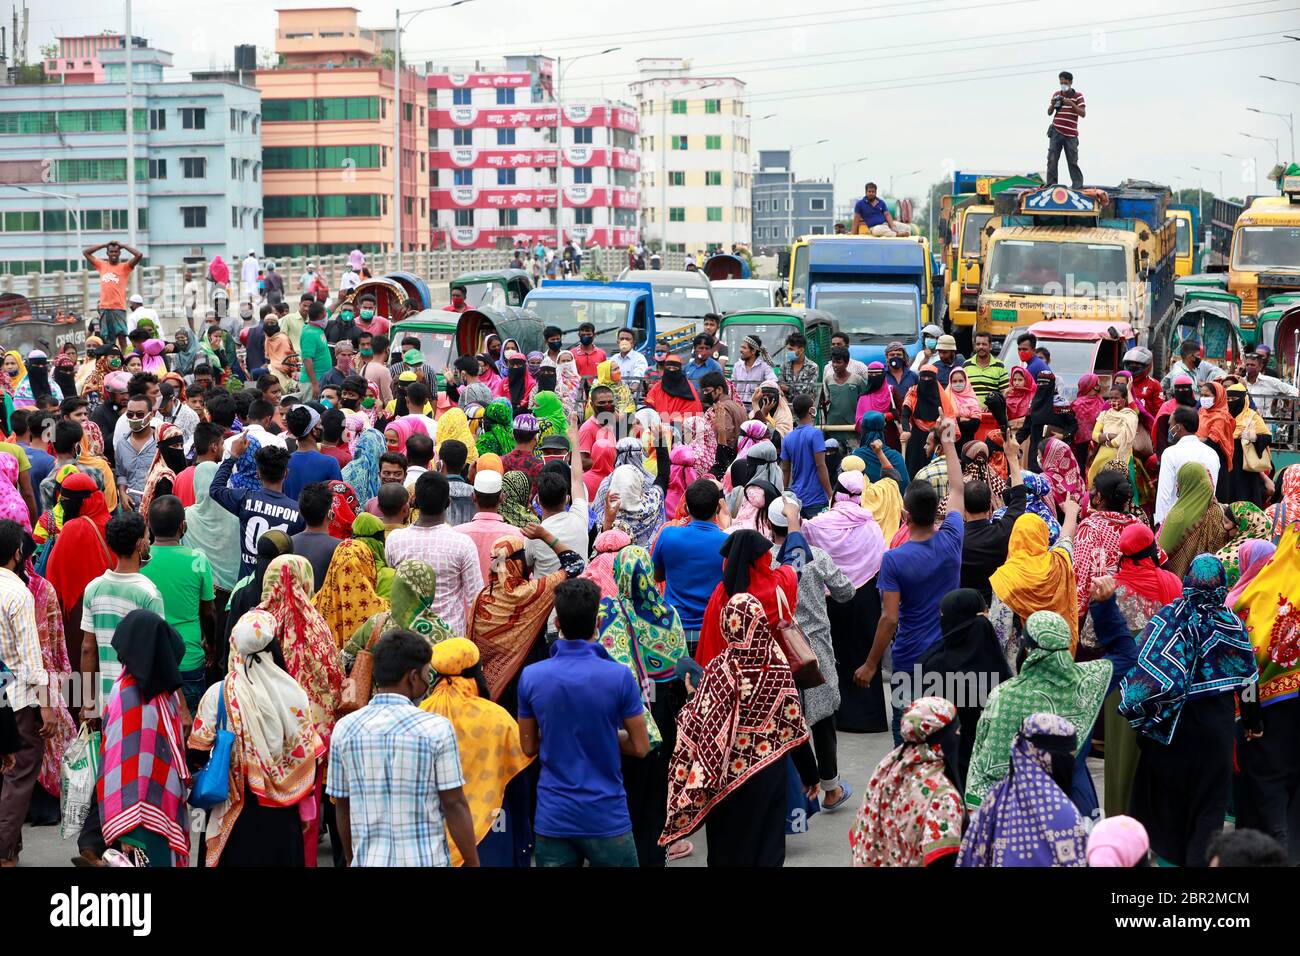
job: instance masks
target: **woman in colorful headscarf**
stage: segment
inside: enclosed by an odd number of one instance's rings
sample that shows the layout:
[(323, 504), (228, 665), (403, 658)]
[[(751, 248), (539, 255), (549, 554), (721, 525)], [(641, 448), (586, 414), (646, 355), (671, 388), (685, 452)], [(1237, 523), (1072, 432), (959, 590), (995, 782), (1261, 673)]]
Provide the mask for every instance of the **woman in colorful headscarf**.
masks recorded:
[(169, 358), (171, 369), (183, 376), (191, 375), (199, 352), (198, 343), (195, 334), (185, 328), (176, 332), (174, 339), (174, 349)]
[(328, 534), (336, 539), (343, 540), (350, 538), (352, 526), (357, 514), (362, 511), (363, 503), (350, 485), (343, 481), (335, 479), (326, 483), (332, 497), (329, 515)]
[(1092, 727), (1107, 692), (1113, 671), (1112, 661), (1105, 659), (1076, 663), (1069, 652), (1073, 636), (1070, 624), (1055, 611), (1042, 610), (1031, 613), (1025, 623), (1027, 654), (1016, 677), (999, 684), (988, 697), (977, 727), (966, 784), (965, 799), (968, 807), (978, 807), (994, 785), (1007, 774), (1013, 741), (1025, 718), (1031, 714), (1044, 711), (1057, 714), (1078, 727)]
[(279, 530), (271, 530), (263, 533), (257, 540), (256, 560), (253, 572), (237, 581), (229, 599), (214, 655), (217, 670), (224, 672), (229, 653), (230, 635), (234, 625), (243, 615), (257, 606), (261, 600), (266, 574), (271, 562), (282, 555), (293, 554), (293, 544), (288, 534)]
[(613, 529), (599, 533), (593, 544), (594, 557), (589, 561), (580, 576), (596, 583), (604, 597), (614, 597), (618, 595), (618, 586), (614, 576), (613, 568), (619, 552), (631, 545), (631, 540), (627, 533), (619, 529)]
[(584, 470), (583, 478), (587, 491), (589, 501), (594, 501), (601, 485), (608, 476), (612, 474), (617, 454), (615, 443), (605, 438), (598, 438), (591, 447), (591, 467)]
[[(861, 505), (870, 512), (883, 533), (886, 543), (890, 542), (898, 532), (902, 522), (902, 506), (901, 486), (891, 465), (891, 470), (883, 474), (880, 480), (873, 482), (864, 480)], [(853, 454), (844, 459), (840, 472), (864, 471), (865, 466), (862, 459)]]
[(1240, 549), (1249, 540), (1266, 540), (1269, 536), (1269, 522), (1262, 509), (1249, 502), (1235, 502), (1225, 507), (1227, 516), (1235, 525), (1235, 529), (1227, 543), (1216, 552), (1216, 557), (1223, 563), (1229, 588), (1236, 585), (1241, 575)]
[(958, 366), (950, 372), (947, 388), (953, 402), (958, 420), (964, 434), (968, 432), (973, 435), (983, 414), (983, 409), (973, 387), (970, 384), (966, 371)]
[[(601, 386), (608, 388), (613, 392), (615, 401), (615, 411), (623, 413), (632, 413), (637, 409), (630, 390), (622, 381), (621, 369), (611, 361), (606, 361), (598, 364), (596, 377), (591, 385), (591, 389)], [(587, 415), (590, 416), (592, 412), (590, 401), (587, 403)]]
[(320, 811), (313, 796), (319, 766), (325, 755), (325, 745), (311, 721), (308, 694), (287, 672), (281, 646), (276, 640), (277, 622), (269, 612), (254, 609), (241, 616), (232, 630), (228, 668), (224, 680), (208, 688), (199, 704), (187, 746), (194, 750), (212, 752), (221, 723), (236, 738), (230, 754), (229, 799), (211, 810), (206, 824), (204, 865), (209, 866), (302, 866), (306, 860), (302, 822), (316, 818)]
[(158, 427), (155, 458), (146, 477), (144, 490), (139, 509), (140, 513), (147, 521), (150, 504), (156, 498), (172, 494), (177, 475), (187, 466), (184, 449), (184, 435), (178, 427), (169, 423), (165, 423)]
[(864, 415), (870, 412), (880, 413), (882, 416), (895, 414), (895, 406), (892, 389), (885, 386), (885, 365), (877, 360), (867, 365), (866, 385), (865, 389), (859, 398), (856, 410), (856, 420), (861, 423)]
[[(1057, 510), (1055, 506), (1050, 482), (1043, 476), (1031, 471), (1022, 471), (1022, 482), (1026, 490), (1026, 513), (1038, 515), (1047, 524), (1050, 545), (1055, 546), (1060, 538), (1070, 536), (1063, 535), (1061, 523), (1057, 520)], [(995, 510), (992, 516), (993, 520), (1000, 520), (1006, 512), (1005, 507)]]
[(342, 478), (356, 493), (359, 500), (364, 503), (377, 495), (379, 487), (379, 460), (386, 450), (385, 434), (373, 428), (360, 433), (353, 448), (353, 458), (342, 470)]
[(854, 867), (897, 867), (950, 866), (954, 864), (962, 839), (963, 810), (956, 770), (959, 727), (956, 708), (942, 697), (922, 697), (909, 704), (901, 719), (902, 744), (886, 755), (874, 769), (849, 836)]
[(526, 473), (518, 471), (505, 473), (502, 480), (502, 488), (499, 512), (503, 521), (520, 529), (537, 522), (537, 515), (530, 509), (531, 484)]
[(80, 660), (82, 596), (89, 583), (108, 569), (115, 567), (116, 560), (107, 547), (105, 533), (110, 516), (101, 493), (91, 477), (75, 470), (61, 480), (58, 504), (62, 517), (55, 514), (56, 532), (43, 575), (56, 590), (63, 614), (65, 635), (70, 637), (69, 655), (72, 660)]
[(1277, 546), (1268, 539), (1247, 539), (1241, 546), (1238, 552), (1238, 560), (1240, 573), (1237, 582), (1229, 591), (1224, 605), (1233, 608), (1246, 620), (1246, 615), (1243, 609), (1238, 606), (1241, 596), (1255, 578), (1269, 563), (1276, 552)]
[(883, 442), (886, 425), (885, 415), (877, 411), (869, 411), (862, 416), (859, 423), (860, 447), (852, 454), (863, 461), (865, 475), (871, 483), (881, 480), (882, 468), (877, 452), (872, 447), (873, 442), (882, 441), (882, 450), (890, 465), (898, 472), (904, 488), (911, 478), (903, 455)]
[(1034, 379), (1023, 366), (1017, 366), (1010, 369), (1009, 384), (1005, 397), (1007, 421), (1013, 427), (1017, 427), (1029, 412), (1031, 403), (1037, 387)]
[(1229, 478), (1234, 457), (1236, 421), (1228, 406), (1226, 389), (1220, 383), (1211, 381), (1200, 386), (1199, 428), (1196, 435), (1215, 452), (1219, 459), (1219, 474), (1217, 495), (1221, 501), (1230, 501)]
[(528, 371), (525, 355), (513, 349), (503, 352), (504, 357), (503, 362), (499, 367), (503, 376), (493, 389), (494, 397), (508, 399), (516, 413), (521, 413), (528, 409), (537, 388), (536, 381)]
[(904, 456), (909, 474), (916, 475), (927, 464), (926, 439), (939, 419), (956, 418), (956, 408), (950, 393), (939, 382), (937, 369), (932, 365), (924, 365), (920, 370), (918, 383), (910, 388), (905, 396), (900, 414), (900, 437), (904, 444)]
[(383, 520), (362, 510), (354, 519), (351, 528), (351, 539), (365, 545), (374, 556), (376, 572), (374, 589), (377, 595), (384, 600), (390, 600), (395, 570), (387, 564), (385, 550), (385, 533)]
[(1178, 576), (1185, 576), (1196, 556), (1204, 553), (1213, 554), (1226, 545), (1235, 526), (1225, 515), (1223, 507), (1216, 502), (1214, 489), (1204, 465), (1197, 462), (1188, 462), (1180, 467), (1177, 477), (1177, 496), (1173, 506), (1160, 529), (1159, 538), (1160, 549), (1168, 556), (1165, 565), (1166, 569)]
[(571, 350), (563, 349), (558, 353), (556, 361), (557, 379), (556, 391), (566, 403), (572, 407), (577, 408), (583, 402), (583, 380), (577, 368), (575, 358)]
[(32, 529), (31, 517), (27, 505), (17, 487), (19, 479), (19, 465), (16, 457), (6, 452), (0, 452), (0, 520), (8, 519), (17, 522), (26, 532), (31, 533)]
[(478, 646), (482, 655), (484, 673), (492, 697), (514, 715), (518, 711), (517, 688), (519, 674), (525, 664), (542, 659), (548, 652), (543, 631), (554, 604), (554, 589), (563, 581), (577, 576), (583, 568), (583, 560), (572, 550), (558, 553), (561, 569), (539, 578), (529, 579), (524, 576), (524, 538), (512, 535), (500, 538), (493, 544), (489, 581), (474, 601), (468, 618), (467, 637)]
[(1086, 867), (1087, 828), (1081, 814), (1068, 797), (1078, 739), (1075, 721), (1050, 712), (1028, 714), (1015, 729), (1005, 777), (990, 789), (983, 804), (973, 814), (962, 842), (957, 862), (958, 867)]
[(3, 369), (8, 377), (8, 387), (5, 394), (11, 398), (13, 408), (33, 408), (35, 403), (31, 393), (31, 387), (27, 380), (28, 373), (21, 354), (16, 350), (11, 350), (4, 353), (3, 360)]
[(1053, 611), (1067, 622), (1070, 634), (1069, 652), (1074, 655), (1078, 640), (1078, 622), (1074, 572), (1071, 558), (1072, 538), (1078, 509), (1076, 505), (1067, 510), (1066, 523), (1056, 544), (1049, 545), (1047, 525), (1037, 514), (1025, 513), (1015, 520), (1009, 541), (1007, 561), (990, 576), (990, 584), (995, 595), (1023, 622), (1036, 611), (1044, 610)]
[(313, 603), (330, 629), (337, 647), (341, 649), (353, 635), (358, 627), (374, 615), (388, 609), (388, 602), (376, 592), (377, 570), (373, 551), (364, 543), (350, 539), (341, 542), (334, 552), (320, 589), (313, 598)]
[(63, 397), (73, 397), (79, 394), (76, 385), (75, 371), (77, 364), (76, 345), (72, 345), (72, 353), (62, 352), (56, 356), (53, 367), (52, 381)]
[(1247, 387), (1238, 381), (1227, 388), (1226, 399), (1228, 413), (1233, 416), (1233, 448), (1227, 482), (1227, 499), (1236, 502), (1249, 502), (1262, 507), (1267, 503), (1265, 477), (1270, 469), (1271, 459), (1266, 457), (1272, 441), (1271, 429), (1257, 411), (1250, 407)]
[(79, 470), (91, 474), (104, 496), (106, 506), (109, 512), (116, 511), (118, 500), (116, 481), (112, 467), (104, 457), (104, 440), (98, 425), (88, 419), (83, 425), (83, 436), (76, 464)]
[(1122, 386), (1113, 386), (1108, 392), (1109, 407), (1098, 416), (1094, 424), (1092, 439), (1097, 448), (1088, 470), (1088, 486), (1094, 488), (1098, 473), (1113, 462), (1115, 469), (1129, 474), (1131, 467), (1133, 444), (1137, 436), (1138, 415), (1128, 404), (1127, 394)]
[(1209, 553), (1194, 558), (1183, 582), (1183, 595), (1156, 613), (1140, 636), (1138, 662), (1120, 682), (1120, 712), (1138, 733), (1140, 754), (1129, 812), (1147, 828), (1153, 850), (1163, 860), (1178, 866), (1207, 866), (1209, 841), (1222, 829), (1232, 780), (1235, 731), (1235, 697), (1258, 680), (1255, 652), (1242, 620), (1224, 604), (1228, 588), (1222, 563)]
[(1086, 464), (1088, 460), (1088, 445), (1094, 430), (1096, 419), (1108, 406), (1107, 400), (1101, 393), (1098, 375), (1088, 372), (1080, 376), (1077, 385), (1077, 396), (1071, 403), (1070, 408), (1076, 420), (1076, 434), (1074, 449), (1078, 463)]
[(667, 822), (658, 843), (663, 847), (705, 826), (710, 866), (780, 866), (784, 863), (788, 770), (785, 755), (792, 755), (806, 793), (816, 792), (816, 769), (797, 689), (785, 656), (779, 651), (762, 604), (752, 594), (737, 592), (719, 612), (725, 642), (721, 652), (706, 665), (699, 687), (677, 716), (677, 742), (670, 761)]
[(669, 518), (681, 517), (685, 512), (685, 495), (687, 487), (699, 477), (700, 473), (695, 449), (688, 445), (677, 445), (670, 451), (670, 460), (671, 464), (669, 486), (665, 496), (665, 515)]
[(1082, 617), (1087, 608), (1089, 591), (1094, 577), (1114, 573), (1119, 563), (1121, 534), (1132, 525), (1142, 523), (1142, 516), (1134, 512), (1132, 501), (1132, 486), (1122, 473), (1107, 469), (1099, 474), (1093, 487), (1088, 515), (1078, 523), (1072, 555), (1075, 572), (1078, 616)]
[(568, 430), (568, 421), (559, 397), (552, 391), (536, 391), (532, 397), (532, 411), (539, 426), (539, 440), (551, 435), (566, 435)]
[(123, 670), (115, 682), (104, 709), (102, 763), (96, 783), (104, 843), (120, 843), (145, 855), (148, 867), (187, 867), (190, 848), (185, 788), (191, 778), (185, 759), (185, 739), (182, 731), (179, 664), (185, 647), (180, 636), (159, 614), (138, 608), (125, 616), (118, 625), (111, 641)]
[(1167, 444), (1169, 420), (1174, 410), (1180, 406), (1199, 409), (1195, 384), (1189, 375), (1177, 375), (1172, 381), (1172, 397), (1163, 403), (1158, 410), (1154, 432), (1155, 448), (1156, 453), (1162, 453)]
[(433, 600), (436, 592), (437, 576), (431, 565), (418, 559), (410, 558), (401, 563), (392, 575), (391, 596), (388, 608), (377, 612), (361, 623), (347, 640), (342, 649), (342, 660), (349, 671), (357, 654), (371, 646), (378, 637), (389, 630), (398, 629), (412, 631), (427, 638), (434, 646), (453, 637), (450, 627), (433, 611)]
[(1039, 463), (1041, 475), (1048, 480), (1051, 487), (1051, 501), (1055, 509), (1061, 509), (1068, 497), (1080, 503), (1082, 517), (1087, 515), (1088, 493), (1071, 446), (1059, 437), (1050, 434), (1039, 443)]
[(610, 482), (605, 499), (606, 530), (612, 527), (620, 528), (628, 534), (633, 543), (647, 548), (665, 520), (665, 488), (669, 476), (665, 475), (663, 480), (647, 478), (644, 469), (633, 463), (616, 467), (610, 477)]
[(676, 717), (685, 700), (680, 683), (676, 683), (675, 664), (687, 654), (685, 637), (677, 610), (667, 603), (655, 583), (650, 555), (646, 549), (631, 545), (620, 551), (612, 565), (617, 591), (601, 599), (598, 615), (598, 640), (612, 658), (631, 669), (642, 692), (648, 734), (652, 750), (646, 758), (623, 758), (624, 784), (640, 866), (663, 866), (666, 852), (656, 843), (666, 820), (665, 808), (668, 790), (668, 761), (676, 743)]
[(1270, 523), (1269, 538), (1276, 544), (1288, 528), (1300, 522), (1300, 466), (1290, 465), (1279, 473), (1275, 495), (1275, 502), (1265, 509), (1265, 514)]
[(471, 429), (465, 410), (458, 408), (447, 409), (437, 423), (436, 443), (439, 448), (444, 441), (456, 440), (465, 445), (467, 450), (467, 464), (472, 464), (477, 460), (479, 453), (476, 437)]
[(506, 400), (498, 400), (488, 403), (484, 408), (484, 416), (476, 444), (479, 455), (490, 453), (504, 456), (514, 449), (515, 443), (512, 427), (513, 419), (510, 403)]
[(140, 348), (142, 356), (142, 371), (161, 377), (167, 370), (163, 355), (166, 343), (160, 339), (152, 338), (141, 343)]
[[(733, 530), (722, 547), (723, 569), (722, 579), (715, 588), (706, 607), (696, 657), (697, 662), (705, 665), (724, 650), (726, 639), (722, 627), (722, 612), (729, 598), (741, 592), (747, 592), (760, 601), (767, 616), (769, 625), (774, 628), (782, 621), (791, 619), (797, 608), (798, 595), (796, 571), (790, 564), (775, 564), (770, 540), (756, 529)], [(767, 520), (766, 507), (762, 518)]]
[[(434, 680), (429, 695), (420, 705), (422, 710), (448, 718), (454, 728), (464, 784), (463, 790), (473, 821), (480, 866), (505, 867), (528, 867), (531, 838), (529, 781), (521, 772), (533, 761), (522, 749), (517, 721), (503, 708), (489, 699), (476, 645), (465, 638), (454, 637), (435, 644), (431, 661)], [(453, 840), (448, 842), (452, 867), (463, 865), (463, 859)]]

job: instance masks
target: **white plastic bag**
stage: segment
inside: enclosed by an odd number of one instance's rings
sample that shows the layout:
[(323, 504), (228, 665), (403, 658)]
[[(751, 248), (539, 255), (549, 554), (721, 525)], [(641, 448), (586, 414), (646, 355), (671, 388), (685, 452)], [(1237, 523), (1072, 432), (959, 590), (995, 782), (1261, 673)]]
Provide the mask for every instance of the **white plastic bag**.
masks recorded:
[(61, 766), (61, 806), (60, 837), (66, 839), (79, 834), (87, 816), (92, 802), (96, 799), (96, 785), (100, 762), (101, 732), (91, 731), (87, 723), (83, 723), (77, 737), (66, 747)]

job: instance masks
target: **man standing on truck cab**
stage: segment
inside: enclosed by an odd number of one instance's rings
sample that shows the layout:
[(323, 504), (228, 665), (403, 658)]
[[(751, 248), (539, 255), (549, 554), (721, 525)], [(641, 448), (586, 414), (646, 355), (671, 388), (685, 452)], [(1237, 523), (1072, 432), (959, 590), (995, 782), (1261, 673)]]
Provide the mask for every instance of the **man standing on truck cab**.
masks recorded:
[(908, 226), (894, 221), (885, 202), (877, 197), (877, 185), (869, 181), (865, 186), (865, 196), (855, 204), (852, 231), (853, 235), (868, 234), (875, 236), (910, 235), (910, 230)]
[(1078, 163), (1078, 120), (1087, 115), (1084, 96), (1072, 87), (1072, 74), (1063, 70), (1059, 75), (1060, 89), (1053, 94), (1047, 113), (1054, 118), (1048, 132), (1049, 143), (1046, 184), (1051, 185), (1058, 183), (1058, 170), (1060, 154), (1064, 148), (1073, 190), (1083, 189), (1083, 176)]

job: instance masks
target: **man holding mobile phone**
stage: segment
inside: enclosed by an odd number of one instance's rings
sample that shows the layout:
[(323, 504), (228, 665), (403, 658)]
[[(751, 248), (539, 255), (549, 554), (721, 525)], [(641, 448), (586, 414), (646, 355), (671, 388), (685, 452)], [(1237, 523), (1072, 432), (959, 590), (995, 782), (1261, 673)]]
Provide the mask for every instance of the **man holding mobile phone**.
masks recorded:
[(1084, 96), (1072, 87), (1072, 74), (1063, 70), (1059, 75), (1060, 88), (1052, 96), (1047, 115), (1054, 117), (1048, 131), (1049, 142), (1046, 184), (1051, 185), (1058, 183), (1058, 171), (1060, 154), (1064, 148), (1073, 190), (1083, 188), (1083, 176), (1078, 163), (1078, 120), (1087, 115)]

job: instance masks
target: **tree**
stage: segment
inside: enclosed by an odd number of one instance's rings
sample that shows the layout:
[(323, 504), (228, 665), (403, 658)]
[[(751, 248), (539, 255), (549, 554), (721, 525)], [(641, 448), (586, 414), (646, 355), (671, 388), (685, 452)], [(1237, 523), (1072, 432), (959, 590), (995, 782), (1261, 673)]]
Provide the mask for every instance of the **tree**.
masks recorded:
[(42, 44), (39, 49), (43, 60), (48, 60), (58, 58), (60, 48), (58, 42), (51, 42), (46, 44)]

